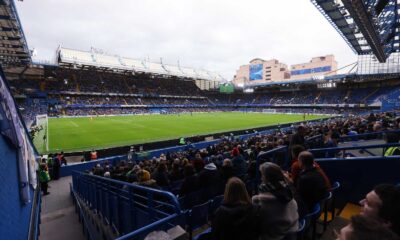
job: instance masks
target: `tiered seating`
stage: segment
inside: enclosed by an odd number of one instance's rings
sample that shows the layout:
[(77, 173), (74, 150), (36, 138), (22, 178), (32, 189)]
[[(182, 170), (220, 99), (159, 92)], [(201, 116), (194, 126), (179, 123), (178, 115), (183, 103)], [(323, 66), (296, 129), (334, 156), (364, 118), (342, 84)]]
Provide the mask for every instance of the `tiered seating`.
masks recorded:
[[(79, 174), (80, 178), (74, 177), (74, 189), (88, 206), (95, 211), (97, 215), (113, 228), (115, 233), (127, 233), (134, 222), (140, 226), (144, 226), (152, 221), (155, 221), (151, 228), (142, 227), (143, 235), (149, 229), (166, 229), (166, 226), (172, 227), (178, 224), (185, 228), (190, 234), (209, 224), (212, 218), (212, 214), (222, 201), (223, 183), (189, 193), (182, 197), (178, 198), (173, 195), (167, 195), (162, 191), (142, 187), (94, 176)], [(343, 178), (340, 173), (335, 173), (334, 177), (344, 182), (345, 188), (339, 192), (340, 182), (334, 182), (327, 195), (315, 206), (313, 210), (300, 220), (299, 236), (310, 235), (313, 240), (321, 233), (317, 226), (320, 218), (323, 231), (327, 229), (328, 224), (333, 221), (337, 213), (338, 195), (342, 200), (345, 195), (345, 201), (353, 201), (360, 198), (359, 193), (349, 194), (348, 189), (350, 185), (347, 176)], [(284, 146), (265, 152), (257, 157), (255, 169), (258, 169), (259, 161), (274, 161), (284, 168), (289, 166), (288, 161), (288, 147)], [(383, 161), (382, 164), (394, 164), (388, 157), (374, 156), (370, 157), (361, 157), (354, 159), (316, 159), (324, 169), (329, 169), (330, 163), (336, 171), (341, 170), (335, 165), (347, 161), (359, 162), (367, 159), (366, 165), (375, 164), (369, 161)], [(115, 209), (122, 207), (122, 211), (129, 212), (124, 207), (124, 201), (131, 202), (135, 208), (133, 217), (126, 215), (121, 215), (126, 225), (121, 225), (116, 221), (117, 217), (112, 217), (117, 213)], [(337, 152), (356, 148), (364, 150), (371, 148), (394, 146), (400, 146), (400, 142), (393, 145), (355, 146), (337, 147), (331, 149)], [(316, 153), (323, 151), (327, 152), (328, 148), (320, 150), (321, 136), (315, 136), (308, 141), (308, 145), (315, 149), (309, 151)], [(256, 170), (255, 180), (246, 181), (250, 195), (257, 194), (257, 186), (260, 181), (260, 176)], [(178, 180), (164, 189), (176, 195), (182, 181)], [(360, 134), (357, 139), (381, 137), (382, 132), (364, 134)], [(166, 220), (171, 206), (174, 210), (179, 209), (179, 213), (172, 211), (168, 217), (174, 216), (174, 221)], [(341, 141), (348, 141), (348, 137), (343, 137)], [(157, 197), (157, 193), (163, 193), (161, 197)], [(352, 168), (345, 171), (358, 171)], [(121, 184), (125, 185), (121, 188), (116, 186)], [(118, 206), (114, 206), (116, 202), (120, 202)], [(134, 196), (133, 201), (129, 196)], [(181, 217), (179, 222), (177, 215)], [(130, 232), (135, 236), (136, 232)], [(110, 204), (111, 208), (105, 205)], [(368, 184), (368, 189), (372, 188)], [(320, 127), (316, 124), (315, 128)], [(173, 204), (167, 199), (172, 200)], [(115, 200), (116, 196), (119, 200)]]

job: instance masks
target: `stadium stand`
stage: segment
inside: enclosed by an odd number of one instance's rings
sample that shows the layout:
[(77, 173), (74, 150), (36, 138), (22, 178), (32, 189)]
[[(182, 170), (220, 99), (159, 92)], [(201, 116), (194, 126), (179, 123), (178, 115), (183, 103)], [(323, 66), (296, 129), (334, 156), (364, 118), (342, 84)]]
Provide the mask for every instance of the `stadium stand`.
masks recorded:
[[(263, 144), (263, 138), (271, 140), (275, 137), (272, 135), (258, 136), (251, 138), (244, 142), (231, 141), (227, 140), (203, 150), (196, 149), (180, 152), (170, 152), (157, 158), (141, 161), (137, 164), (123, 160), (112, 164), (106, 161), (103, 165), (99, 164), (89, 171), (89, 175), (97, 175), (124, 181), (141, 182), (141, 171), (147, 171), (145, 182), (152, 182), (151, 187), (161, 189), (177, 194), (177, 199), (183, 209), (190, 209), (186, 222), (188, 230), (192, 229), (190, 221), (191, 212), (195, 212), (198, 217), (194, 226), (200, 226), (206, 224), (210, 218), (209, 213), (210, 205), (215, 197), (222, 193), (223, 187), (216, 185), (209, 187), (202, 187), (205, 181), (201, 179), (204, 174), (210, 175), (204, 172), (216, 170), (220, 177), (223, 175), (223, 162), (227, 157), (233, 163), (232, 174), (240, 178), (246, 183), (250, 197), (259, 191), (257, 187), (253, 188), (261, 180), (256, 170), (261, 162), (272, 161), (287, 169), (289, 159), (287, 154), (287, 146), (291, 143), (286, 137), (278, 135), (278, 141), (274, 144)], [(319, 133), (324, 130), (344, 132), (348, 126), (360, 132), (364, 132), (364, 124), (368, 125), (371, 130), (369, 138), (379, 136), (381, 132), (375, 133), (372, 128), (375, 122), (370, 120), (387, 119), (392, 114), (381, 114), (373, 117), (369, 115), (370, 123), (367, 119), (363, 124), (359, 117), (327, 122), (325, 126), (316, 124), (310, 127), (310, 132)], [(311, 229), (310, 236), (314, 239), (317, 233), (317, 220), (325, 203), (315, 206), (315, 210), (307, 211), (305, 204), (301, 208), (302, 199), (295, 195), (298, 208), (298, 215), (306, 218), (306, 229)], [(191, 192), (185, 191), (185, 195), (179, 200), (181, 190), (176, 186), (190, 180)], [(377, 148), (387, 147), (387, 145), (375, 146), (360, 146), (358, 149)], [(194, 175), (188, 174), (186, 168), (198, 173)], [(338, 185), (336, 182), (329, 192), (336, 190)], [(328, 201), (333, 198), (330, 192), (329, 198), (320, 201)], [(310, 145), (311, 141), (305, 141), (304, 145)], [(338, 150), (345, 150), (338, 148), (333, 149), (339, 154)], [(174, 177), (174, 183), (168, 179)], [(159, 169), (164, 169), (162, 175)], [(324, 141), (316, 144), (328, 143)], [(244, 172), (240, 169), (245, 166)], [(278, 145), (279, 141), (284, 145)], [(320, 135), (315, 139), (320, 139)], [(298, 232), (293, 229), (293, 233)], [(388, 121), (397, 121), (393, 119)]]
[[(105, 53), (97, 48), (87, 52), (59, 47), (56, 65), (33, 65), (13, 0), (0, 2), (1, 44), (0, 65), (0, 124), (1, 131), (0, 148), (1, 183), (0, 236), (5, 239), (89, 239), (230, 239), (334, 239), (332, 232), (346, 226), (340, 232), (340, 238), (365, 239), (367, 234), (372, 239), (398, 239), (400, 218), (399, 202), (400, 198), (399, 179), (400, 120), (398, 110), (400, 95), (399, 74), (383, 67), (369, 75), (359, 74), (338, 75), (317, 79), (259, 84), (229, 94), (217, 90), (221, 76), (209, 71), (121, 57)], [(99, 149), (79, 155), (83, 162), (71, 163), (61, 149), (58, 154), (39, 155), (31, 140), (36, 133), (45, 130), (34, 120), (68, 116), (140, 114), (163, 114), (187, 112), (219, 112), (223, 111), (305, 113), (338, 113), (327, 119), (275, 126), (257, 131), (242, 130), (241, 135), (229, 134), (213, 140), (203, 138), (188, 144), (183, 137), (180, 145), (147, 151), (129, 146), (129, 153), (103, 158)], [(397, 28), (387, 33), (393, 1), (369, 1), (368, 13), (363, 4), (356, 5), (357, 1), (320, 1), (312, 1), (360, 57), (373, 53), (380, 62), (394, 56)], [(382, 31), (371, 31), (372, 26), (362, 18), (371, 13), (378, 20), (386, 19)], [(358, 28), (340, 25), (343, 10)], [(355, 28), (364, 36), (355, 38)], [(24, 74), (30, 71), (40, 74)], [(246, 90), (255, 91), (249, 95)]]
[[(79, 115), (82, 107), (88, 110), (84, 115), (88, 115), (95, 110), (102, 114), (125, 114), (131, 114), (147, 112), (152, 108), (161, 108), (168, 112), (172, 109), (178, 107), (184, 112), (188, 108), (206, 108), (220, 110), (227, 108), (249, 109), (261, 112), (264, 108), (274, 108), (281, 112), (304, 112), (325, 113), (327, 107), (338, 113), (343, 112), (364, 112), (373, 109), (387, 99), (396, 99), (399, 92), (399, 87), (388, 82), (386, 86), (376, 88), (365, 85), (358, 87), (344, 85), (340, 88), (330, 89), (302, 89), (286, 91), (278, 91), (274, 89), (261, 89), (253, 94), (238, 93), (227, 95), (216, 92), (200, 90), (194, 80), (181, 81), (173, 79), (155, 77), (157, 78), (131, 76), (92, 70), (79, 70), (60, 68), (46, 70), (47, 78), (43, 80), (31, 80), (27, 81), (13, 80), (10, 83), (24, 116), (32, 122), (34, 115), (44, 114), (47, 108), (48, 115), (54, 116), (67, 115)], [(193, 74), (194, 70), (184, 68), (188, 73)], [(109, 108), (113, 108), (110, 113)]]

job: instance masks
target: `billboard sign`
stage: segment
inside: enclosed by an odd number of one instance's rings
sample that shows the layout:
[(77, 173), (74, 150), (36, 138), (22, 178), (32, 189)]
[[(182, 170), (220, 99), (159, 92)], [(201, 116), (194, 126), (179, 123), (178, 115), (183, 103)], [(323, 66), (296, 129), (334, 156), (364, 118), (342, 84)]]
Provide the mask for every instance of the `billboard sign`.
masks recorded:
[(249, 77), (250, 81), (257, 80), (261, 80), (262, 78), (262, 76), (263, 64), (257, 64), (255, 65), (250, 65)]

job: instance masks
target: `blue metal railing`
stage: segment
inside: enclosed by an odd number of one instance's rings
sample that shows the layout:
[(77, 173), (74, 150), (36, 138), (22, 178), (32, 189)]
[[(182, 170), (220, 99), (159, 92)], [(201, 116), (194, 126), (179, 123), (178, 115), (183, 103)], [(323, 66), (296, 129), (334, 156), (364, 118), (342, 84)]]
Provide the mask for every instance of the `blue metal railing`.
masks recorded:
[[(175, 220), (177, 221), (173, 223), (168, 220), (166, 220), (172, 228), (178, 224), (178, 217), (182, 216), (182, 212), (177, 198), (172, 193), (155, 189), (145, 187), (125, 182), (86, 174), (79, 172), (73, 172), (73, 189), (79, 195), (80, 199), (86, 203), (102, 220), (104, 224), (110, 226), (119, 236), (132, 232), (161, 220), (167, 219), (174, 214), (178, 216)], [(164, 223), (163, 227), (167, 226)]]
[(372, 156), (376, 156), (375, 154), (365, 149), (382, 149), (382, 155), (380, 156), (383, 156), (387, 148), (392, 147), (399, 147), (400, 143), (392, 143), (390, 144), (376, 144), (357, 146), (336, 147), (332, 148), (326, 148), (310, 149), (309, 151), (318, 156), (319, 157), (323, 157), (327, 158), (331, 156), (332, 154), (335, 155), (340, 152), (342, 152), (342, 157), (350, 156), (352, 157), (355, 156), (349, 153), (346, 153), (346, 151), (353, 150), (360, 150), (367, 153)]
[(37, 240), (39, 239), (40, 231), (40, 223), (41, 205), (42, 201), (41, 196), (41, 189), (40, 184), (38, 178), (37, 180), (37, 186), (35, 190), (34, 191), (31, 210), (29, 223), (28, 238), (30, 240)]
[(328, 161), (347, 161), (352, 160), (356, 161), (371, 160), (399, 160), (400, 156), (385, 156), (387, 157), (381, 156), (369, 156), (365, 157), (356, 157), (338, 158), (318, 158), (314, 160), (319, 162)]
[(396, 133), (400, 134), (400, 129), (398, 130), (394, 130), (384, 131), (374, 132), (359, 134), (352, 135), (346, 136), (341, 136), (339, 140), (340, 142), (351, 141), (365, 140), (380, 139), (382, 138), (384, 134), (389, 133)]
[[(40, 225), (41, 203), (41, 194), (39, 185), (38, 185), (36, 190), (35, 191), (35, 198), (33, 206), (32, 205), (33, 211), (33, 216), (30, 218), (34, 221), (31, 225), (33, 231), (33, 235), (29, 234), (30, 239), (38, 240), (39, 239), (40, 231)], [(28, 230), (31, 231), (31, 230), (32, 229)]]
[(79, 220), (82, 224), (84, 233), (87, 240), (95, 240), (96, 238), (95, 230), (93, 228), (91, 223), (90, 223), (88, 218), (85, 212), (84, 211), (82, 206), (78, 198), (77, 199), (77, 194), (73, 189), (71, 192), (74, 198), (75, 208), (79, 218)]

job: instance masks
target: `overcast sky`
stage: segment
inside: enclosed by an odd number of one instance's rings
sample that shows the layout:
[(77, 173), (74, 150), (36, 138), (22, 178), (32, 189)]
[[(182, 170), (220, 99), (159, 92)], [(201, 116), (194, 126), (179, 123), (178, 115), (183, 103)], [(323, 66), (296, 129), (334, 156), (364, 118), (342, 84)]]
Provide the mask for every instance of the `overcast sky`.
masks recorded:
[(88, 50), (92, 47), (100, 48), (107, 52), (133, 58), (141, 59), (149, 58), (158, 62), (162, 56), (164, 62), (174, 64), (179, 60), (181, 65), (218, 72), (228, 80), (232, 79), (239, 66), (246, 64), (253, 58), (276, 59), (288, 65), (310, 61), (311, 57), (329, 54), (335, 55), (340, 67), (356, 61), (356, 56), (341, 37), (313, 5), (310, 0), (248, 0), (244, 1), (232, 0), (112, 0), (26, 0), (16, 3), (29, 47), (37, 49), (38, 59), (52, 59), (59, 44), (65, 47), (81, 50)]

